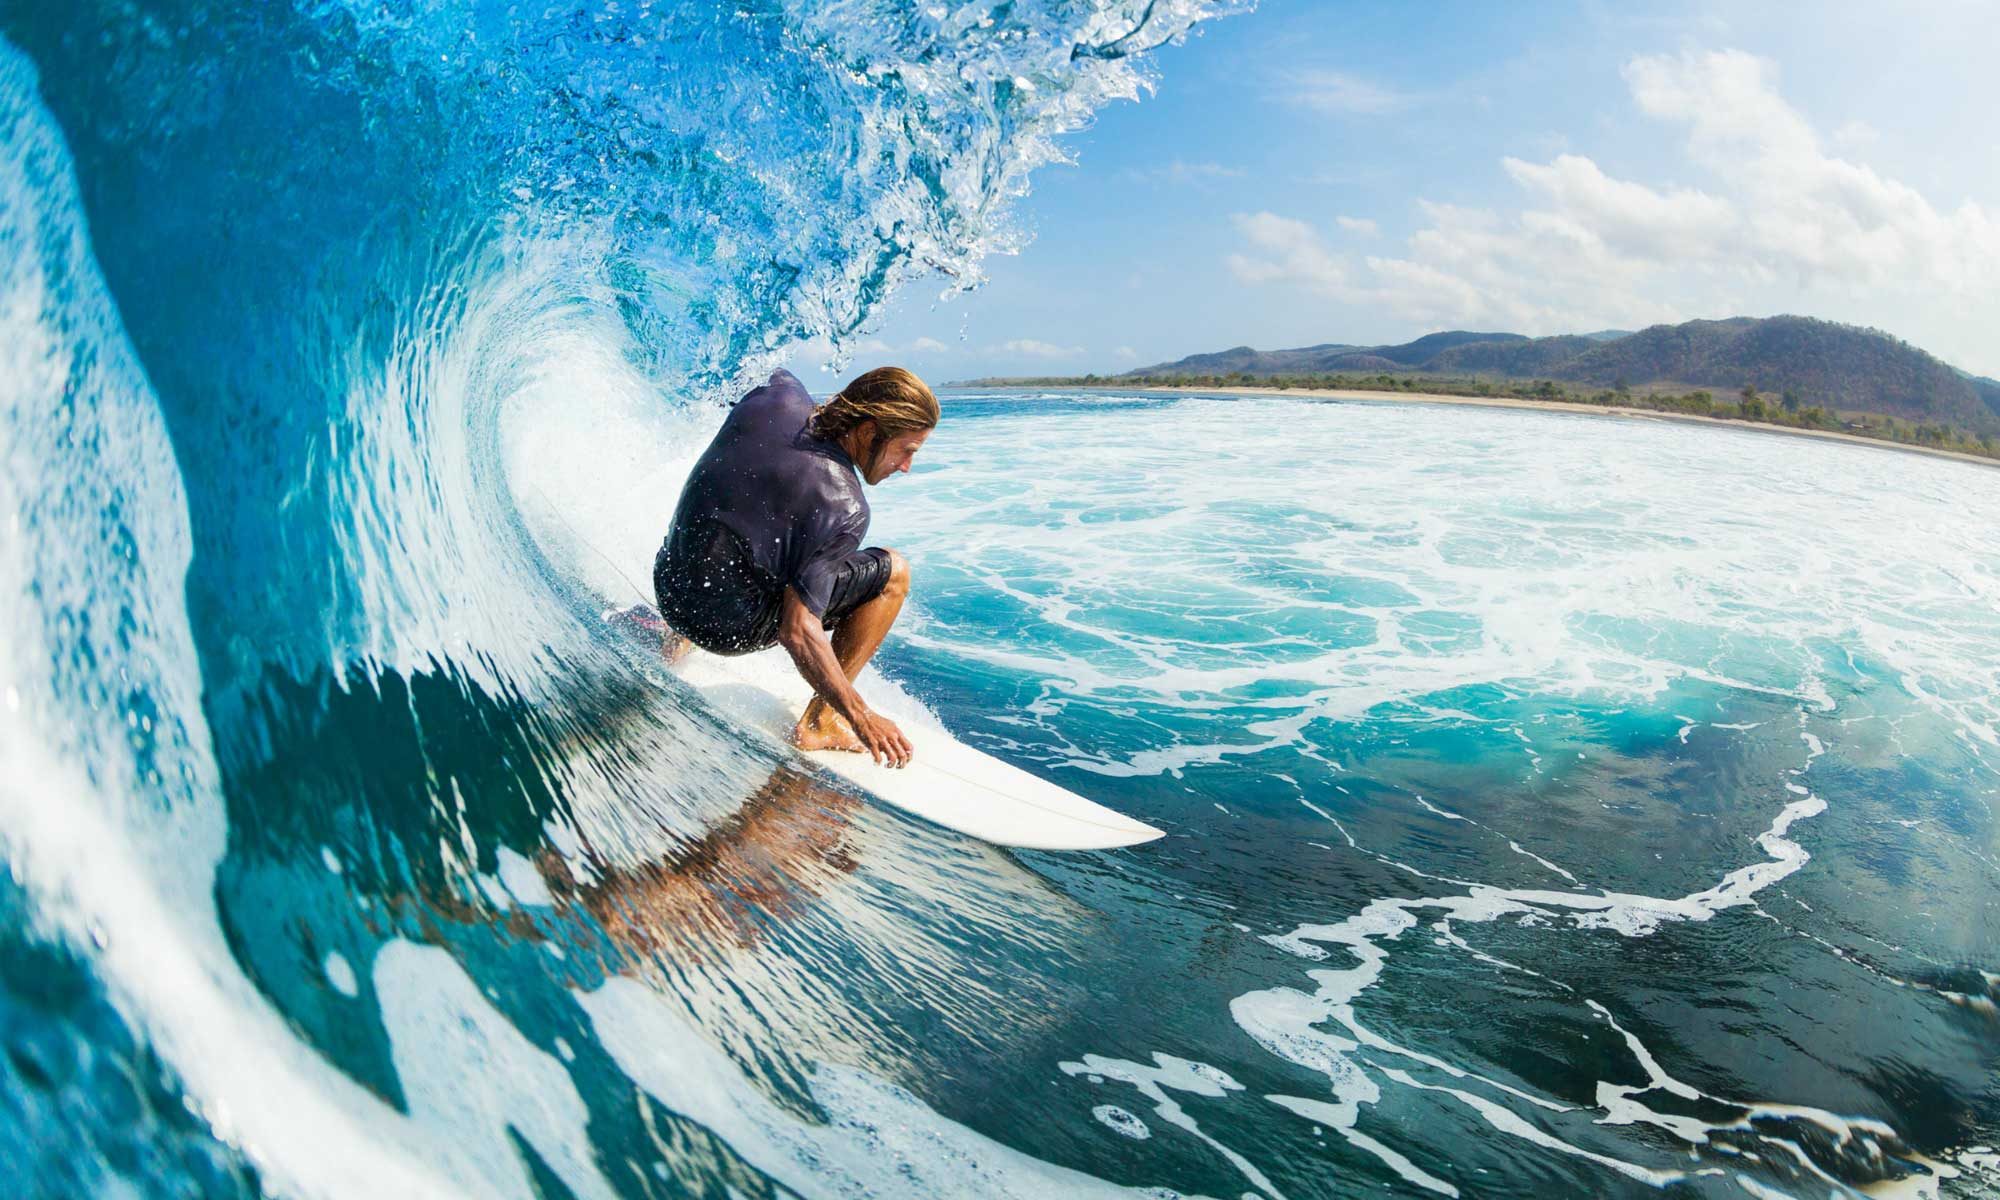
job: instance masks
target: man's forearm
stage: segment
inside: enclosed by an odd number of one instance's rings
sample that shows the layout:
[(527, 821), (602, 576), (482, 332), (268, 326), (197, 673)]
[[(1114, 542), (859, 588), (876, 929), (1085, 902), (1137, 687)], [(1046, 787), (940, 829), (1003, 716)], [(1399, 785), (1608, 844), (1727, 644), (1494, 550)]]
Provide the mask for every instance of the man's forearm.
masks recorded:
[(786, 639), (784, 644), (800, 673), (821, 697), (852, 724), (866, 706), (841, 667), (824, 631), (812, 629)]

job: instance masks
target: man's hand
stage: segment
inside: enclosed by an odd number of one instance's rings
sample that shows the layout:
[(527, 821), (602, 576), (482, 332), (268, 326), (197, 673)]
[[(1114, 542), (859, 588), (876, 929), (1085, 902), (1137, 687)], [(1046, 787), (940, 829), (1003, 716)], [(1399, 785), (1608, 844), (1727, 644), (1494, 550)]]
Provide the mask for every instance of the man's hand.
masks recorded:
[(880, 764), (895, 767), (907, 765), (914, 753), (911, 743), (894, 722), (874, 712), (862, 701), (832, 650), (831, 641), (818, 618), (806, 608), (794, 589), (786, 588), (778, 638), (821, 702), (845, 718), (864, 748)]
[(868, 709), (864, 709), (858, 714), (859, 720), (850, 718), (850, 723), (870, 754), (878, 764), (899, 768), (907, 765), (914, 753), (913, 746), (894, 722)]

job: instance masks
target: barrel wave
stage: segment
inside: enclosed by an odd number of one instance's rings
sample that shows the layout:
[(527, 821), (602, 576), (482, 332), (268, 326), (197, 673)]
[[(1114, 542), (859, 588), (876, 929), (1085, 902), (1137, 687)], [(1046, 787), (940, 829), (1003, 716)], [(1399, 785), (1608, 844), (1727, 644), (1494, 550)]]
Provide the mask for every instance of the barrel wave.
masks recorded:
[[(1170, 833), (1153, 848), (1096, 855), (1009, 854), (885, 809), (717, 716), (602, 611), (642, 598), (678, 482), (731, 399), (807, 341), (854, 339), (890, 294), (930, 276), (973, 287), (983, 258), (1022, 243), (1009, 206), (1103, 104), (1143, 94), (1157, 49), (1245, 6), (1232, 0), (418, 3), (395, 0), (0, 0), (0, 1167), (29, 1194), (393, 1196), (1812, 1195), (2000, 1189), (2000, 951), (1992, 932), (2000, 635), (1988, 475), (1885, 452), (1572, 418), (1274, 401), (953, 394), (924, 468), (877, 501), (877, 530), (917, 561), (918, 590), (869, 694)], [(1815, 518), (1894, 495), (1873, 525)]]
[[(1005, 209), (1063, 132), (1144, 85), (1139, 58), (1223, 6), (1214, 3), (838, 4), (385, 5), (24, 4), (0, 8), (5, 335), (6, 855), (22, 978), (10, 981), (20, 1105), (5, 1158), (52, 1196), (126, 1177), (146, 1191), (513, 1195), (768, 1190), (815, 1138), (857, 1178), (877, 1173), (856, 1130), (818, 1132), (810, 1101), (761, 1102), (749, 1075), (798, 1081), (782, 1043), (820, 1027), (879, 1054), (866, 1030), (900, 1015), (850, 998), (871, 991), (932, 1021), (969, 1020), (978, 981), (931, 978), (932, 944), (871, 937), (879, 959), (821, 979), (732, 979), (726, 959), (773, 938), (829, 936), (771, 930), (781, 898), (852, 886), (850, 840), (885, 822), (750, 747), (647, 674), (646, 654), (605, 634), (589, 573), (616, 528), (565, 541), (564, 513), (633, 503), (605, 459), (653, 473), (686, 453), (710, 407), (802, 339), (847, 337), (898, 284), (923, 271), (975, 283), (980, 257), (1012, 241)], [(688, 976), (653, 1032), (689, 1039), (703, 1009), (748, 1015), (743, 989), (773, 997), (755, 1019), (785, 1033), (715, 1029), (678, 1075), (726, 1108), (638, 1106), (572, 996), (649, 962)], [(946, 887), (976, 897), (926, 938), (1008, 935), (990, 854), (920, 837), (893, 897), (853, 896), (823, 920), (868, 924)], [(911, 1145), (905, 1187), (957, 1190), (946, 1170), (1009, 1191), (1005, 1153), (975, 1166)], [(878, 1110), (926, 1114), (941, 1148), (969, 1135), (865, 1073), (840, 1085), (854, 1121)]]

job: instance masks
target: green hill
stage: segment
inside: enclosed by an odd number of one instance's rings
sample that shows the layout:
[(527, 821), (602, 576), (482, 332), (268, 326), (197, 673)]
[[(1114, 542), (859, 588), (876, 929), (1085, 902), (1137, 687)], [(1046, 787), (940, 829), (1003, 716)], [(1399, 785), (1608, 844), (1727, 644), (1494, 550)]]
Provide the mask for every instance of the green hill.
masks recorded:
[(1747, 386), (1772, 396), (1789, 396), (1794, 403), (1850, 415), (1874, 414), (1916, 424), (1943, 423), (1976, 433), (2000, 433), (2000, 383), (1961, 372), (1924, 351), (1880, 331), (1796, 316), (1664, 324), (1628, 334), (1606, 333), (1537, 338), (1502, 333), (1440, 332), (1405, 344), (1373, 347), (1338, 344), (1262, 352), (1247, 347), (1141, 368), (1126, 374), (1156, 378), (1186, 375), (1302, 376), (1361, 372), (1470, 378), (1550, 380), (1646, 393), (1702, 388), (1728, 394)]

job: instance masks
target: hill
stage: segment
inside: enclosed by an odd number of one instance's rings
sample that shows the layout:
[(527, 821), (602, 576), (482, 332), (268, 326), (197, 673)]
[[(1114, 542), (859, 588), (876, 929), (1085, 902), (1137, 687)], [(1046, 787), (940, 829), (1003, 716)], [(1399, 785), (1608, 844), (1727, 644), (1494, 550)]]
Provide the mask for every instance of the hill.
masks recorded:
[(1944, 423), (1977, 433), (2000, 433), (2000, 383), (1961, 372), (1925, 352), (1880, 331), (1798, 316), (1662, 324), (1628, 334), (1617, 331), (1535, 338), (1515, 334), (1448, 331), (1392, 346), (1324, 345), (1272, 352), (1240, 347), (1219, 354), (1195, 356), (1126, 373), (1130, 376), (1220, 375), (1285, 376), (1355, 372), (1481, 378), (1552, 380), (1645, 392), (1701, 387), (1731, 394), (1744, 387), (1845, 414), (1876, 414), (1914, 423)]
[(1288, 350), (1258, 351), (1244, 345), (1216, 353), (1192, 355), (1174, 362), (1129, 371), (1131, 375), (1245, 373), (1256, 375), (1289, 374), (1319, 374), (1342, 371), (1411, 369), (1421, 367), (1441, 353), (1468, 344), (1523, 342), (1531, 340), (1519, 334), (1452, 331), (1431, 334), (1398, 346), (1360, 346), (1345, 344), (1325, 344)]

